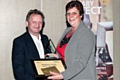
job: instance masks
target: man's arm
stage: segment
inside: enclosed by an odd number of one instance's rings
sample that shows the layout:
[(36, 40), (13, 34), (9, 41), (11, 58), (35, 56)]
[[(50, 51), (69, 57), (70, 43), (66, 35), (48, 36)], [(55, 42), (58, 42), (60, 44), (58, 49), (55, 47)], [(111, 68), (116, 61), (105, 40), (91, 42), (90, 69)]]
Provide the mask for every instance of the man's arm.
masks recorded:
[(23, 44), (25, 44), (19, 41), (21, 40), (15, 39), (13, 42), (12, 55), (12, 63), (14, 76), (16, 80), (35, 80), (33, 76), (29, 75), (28, 71), (25, 69), (26, 64), (25, 59), (26, 58), (25, 53), (25, 48)]

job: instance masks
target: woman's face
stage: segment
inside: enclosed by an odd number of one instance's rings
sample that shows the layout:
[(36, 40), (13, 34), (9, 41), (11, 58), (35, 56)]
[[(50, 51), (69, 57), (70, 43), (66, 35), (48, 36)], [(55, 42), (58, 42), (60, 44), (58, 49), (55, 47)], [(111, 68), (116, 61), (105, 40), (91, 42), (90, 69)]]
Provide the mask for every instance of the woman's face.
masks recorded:
[(79, 13), (78, 9), (75, 7), (68, 9), (68, 11), (66, 13), (66, 18), (69, 24), (73, 27), (78, 27), (78, 26), (80, 22), (82, 17)]

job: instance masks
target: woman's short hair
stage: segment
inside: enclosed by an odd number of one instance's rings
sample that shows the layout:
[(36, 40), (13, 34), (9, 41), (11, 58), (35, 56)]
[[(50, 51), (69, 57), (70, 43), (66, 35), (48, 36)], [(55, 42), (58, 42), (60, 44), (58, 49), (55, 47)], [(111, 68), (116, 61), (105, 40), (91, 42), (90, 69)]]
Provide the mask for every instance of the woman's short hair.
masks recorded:
[(80, 15), (82, 15), (82, 19), (81, 17), (82, 21), (84, 17), (84, 10), (83, 6), (81, 2), (77, 0), (73, 1), (70, 1), (66, 6), (66, 14), (68, 10), (74, 7), (76, 7), (78, 10)]

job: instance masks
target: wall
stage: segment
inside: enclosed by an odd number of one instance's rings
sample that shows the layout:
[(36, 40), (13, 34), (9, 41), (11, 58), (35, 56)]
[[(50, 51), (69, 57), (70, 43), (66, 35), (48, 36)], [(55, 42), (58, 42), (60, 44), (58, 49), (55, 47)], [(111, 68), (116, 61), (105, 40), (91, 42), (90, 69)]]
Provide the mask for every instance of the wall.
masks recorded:
[(114, 80), (120, 80), (120, 0), (114, 0), (113, 3), (113, 16), (114, 14), (113, 19), (114, 26), (113, 29), (114, 27), (113, 31), (114, 29), (113, 34), (113, 52), (114, 66)]
[(21, 0), (23, 1), (19, 0), (0, 0), (0, 80), (14, 80), (13, 77), (11, 62), (11, 51), (13, 38), (14, 38), (19, 35), (25, 31), (25, 17), (27, 13), (30, 10), (28, 9), (37, 8), (39, 9), (40, 7), (40, 0)]
[(66, 0), (42, 0), (43, 5), (42, 3), (42, 9), (45, 15), (45, 22), (46, 22), (45, 26), (44, 33), (48, 35), (50, 39), (51, 38), (52, 39), (55, 45), (55, 47), (57, 43), (65, 28), (66, 28), (65, 23), (65, 6)]

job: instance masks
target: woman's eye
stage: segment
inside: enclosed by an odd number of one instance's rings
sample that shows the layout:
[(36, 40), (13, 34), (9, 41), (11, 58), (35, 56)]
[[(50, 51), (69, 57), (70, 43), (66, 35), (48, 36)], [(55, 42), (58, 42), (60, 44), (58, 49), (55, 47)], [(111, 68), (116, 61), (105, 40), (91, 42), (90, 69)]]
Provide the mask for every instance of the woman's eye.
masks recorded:
[(68, 17), (70, 15), (76, 15), (78, 13), (74, 12), (72, 13), (67, 13)]
[(77, 13), (75, 12), (71, 13), (74, 15)]
[(70, 13), (67, 13), (67, 15), (70, 15)]

